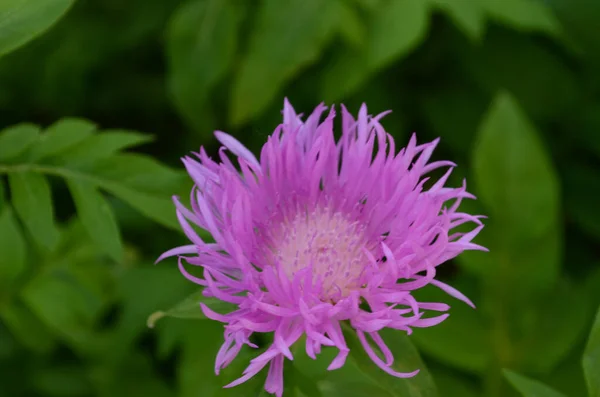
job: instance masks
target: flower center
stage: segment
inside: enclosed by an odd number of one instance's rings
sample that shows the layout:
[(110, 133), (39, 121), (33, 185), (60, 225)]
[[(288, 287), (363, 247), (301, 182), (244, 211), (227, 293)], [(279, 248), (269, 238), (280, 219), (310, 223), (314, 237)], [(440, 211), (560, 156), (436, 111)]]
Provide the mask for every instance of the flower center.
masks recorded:
[(288, 277), (293, 278), (297, 272), (308, 267), (312, 267), (313, 283), (320, 282), (322, 289), (322, 299), (336, 301), (346, 296), (353, 290), (360, 286), (359, 279), (368, 259), (363, 251), (366, 240), (364, 233), (364, 227), (357, 222), (351, 222), (338, 212), (332, 213), (328, 208), (321, 208), (309, 213), (305, 212), (300, 212), (293, 218), (282, 223), (277, 231), (272, 253), (276, 261), (281, 264)]

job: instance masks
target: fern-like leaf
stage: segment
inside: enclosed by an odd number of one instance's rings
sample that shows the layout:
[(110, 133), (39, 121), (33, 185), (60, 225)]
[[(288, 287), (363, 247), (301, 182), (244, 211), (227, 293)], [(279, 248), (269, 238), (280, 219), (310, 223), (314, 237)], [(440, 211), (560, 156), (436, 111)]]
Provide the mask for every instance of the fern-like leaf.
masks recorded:
[(146, 155), (128, 152), (123, 150), (151, 141), (151, 136), (135, 132), (120, 130), (98, 131), (95, 124), (82, 119), (68, 118), (57, 122), (43, 131), (33, 124), (22, 124), (10, 127), (0, 132), (0, 174), (8, 175), (10, 193), (15, 211), (27, 232), (40, 248), (52, 250), (58, 240), (58, 233), (55, 225), (53, 205), (48, 177), (57, 177), (64, 180), (72, 194), (81, 223), (99, 248), (115, 260), (120, 260), (123, 251), (121, 239), (112, 209), (102, 193), (108, 193), (120, 199), (147, 217), (167, 227), (177, 228), (177, 223), (170, 196), (190, 186), (184, 173), (172, 169)]

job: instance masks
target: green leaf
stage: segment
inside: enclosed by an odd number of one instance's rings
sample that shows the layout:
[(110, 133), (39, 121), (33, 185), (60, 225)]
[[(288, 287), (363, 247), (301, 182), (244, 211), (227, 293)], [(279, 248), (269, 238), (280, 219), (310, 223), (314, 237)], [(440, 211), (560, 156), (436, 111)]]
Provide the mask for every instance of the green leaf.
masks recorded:
[(518, 30), (529, 32), (533, 31), (546, 33), (559, 39), (562, 35), (562, 27), (550, 8), (544, 2), (536, 0), (485, 0), (482, 3), (490, 17), (491, 18), (510, 26)]
[[(262, 353), (263, 349), (243, 349), (229, 366), (221, 371), (219, 376), (215, 376), (214, 360), (223, 341), (223, 326), (216, 322), (203, 322), (196, 321), (188, 323), (183, 340), (183, 347), (181, 357), (178, 361), (177, 370), (177, 383), (180, 397), (201, 397), (205, 396), (222, 397), (253, 397), (262, 396), (265, 376), (260, 373), (241, 385), (225, 390), (223, 386), (242, 376), (242, 372), (248, 365), (250, 359)], [(286, 389), (283, 396), (293, 396), (296, 394), (288, 393), (287, 387), (290, 382), (285, 382)], [(265, 397), (270, 395), (265, 393)]]
[(583, 358), (583, 366), (588, 389), (589, 397), (600, 397), (600, 309), (599, 307), (595, 321), (590, 334)]
[(81, 142), (92, 135), (96, 128), (96, 125), (88, 121), (81, 119), (67, 118), (59, 121), (47, 128), (36, 145), (32, 149), (30, 161), (38, 161), (50, 157), (58, 155)]
[(416, 0), (404, 0), (400, 1), (389, 1), (374, 10), (368, 19), (368, 33), (364, 50), (349, 48), (342, 48), (335, 52), (323, 76), (321, 96), (328, 102), (336, 101), (352, 93), (376, 72), (410, 53), (417, 45), (425, 39), (429, 23), (429, 6), (426, 1)]
[(9, 180), (13, 204), (18, 215), (35, 241), (42, 247), (47, 250), (52, 250), (58, 242), (59, 238), (59, 232), (55, 224), (54, 215), (54, 211), (50, 187), (47, 180), (43, 175), (29, 171), (30, 172), (17, 172), (9, 174)]
[(567, 169), (564, 177), (565, 193), (565, 202), (566, 210), (570, 218), (583, 230), (600, 241), (600, 208), (597, 203), (597, 198), (600, 193), (600, 176), (595, 168), (587, 166), (580, 166), (573, 164)]
[(242, 124), (261, 112), (267, 107), (284, 85), (303, 69), (316, 61), (335, 30), (336, 13), (332, 3), (318, 0), (265, 0), (261, 5), (255, 25), (250, 35), (248, 50), (241, 64), (240, 69), (234, 80), (231, 108), (231, 119), (234, 124)]
[(581, 363), (584, 346), (578, 343), (575, 349), (573, 349), (567, 358), (563, 360), (552, 372), (546, 374), (540, 375), (538, 379), (552, 388), (568, 396), (588, 396), (583, 368)]
[(520, 311), (511, 315), (508, 327), (513, 330), (512, 334), (520, 339), (514, 338), (519, 351), (520, 361), (521, 366), (540, 373), (547, 373), (554, 369), (585, 337), (587, 324), (591, 315), (590, 298), (581, 285), (571, 285), (563, 278), (554, 289), (538, 299), (520, 305)]
[[(118, 131), (94, 134), (95, 125), (80, 119), (65, 119), (52, 125), (33, 148), (29, 151), (26, 162), (13, 164), (0, 164), (0, 174), (27, 172), (49, 175), (90, 184), (112, 194), (147, 217), (168, 227), (179, 230), (179, 226), (172, 201), (172, 195), (188, 194), (191, 188), (192, 182), (185, 172), (174, 170), (145, 155), (129, 153), (114, 153), (128, 146), (144, 142), (149, 139), (141, 135)], [(0, 144), (4, 140), (12, 144), (8, 154), (22, 153), (30, 144), (14, 144), (16, 133), (20, 131), (14, 126), (11, 133), (0, 135)], [(34, 131), (29, 127), (26, 131)]]
[(368, 41), (368, 62), (371, 69), (379, 69), (387, 66), (394, 61), (407, 54), (423, 41), (427, 32), (429, 21), (429, 7), (427, 1), (417, 0), (404, 0), (402, 1), (391, 1), (385, 6), (379, 7), (372, 19), (371, 30)]
[(22, 273), (26, 266), (26, 244), (12, 211), (11, 207), (5, 206), (0, 215), (0, 297), (11, 281), (13, 281)]
[[(123, 311), (118, 328), (119, 339), (113, 343), (117, 343), (121, 346), (127, 346), (135, 340), (139, 334), (146, 329), (146, 321), (151, 314), (158, 309), (171, 307), (196, 290), (196, 285), (191, 283), (181, 275), (176, 267), (168, 266), (153, 266), (149, 262), (143, 266), (127, 269), (118, 280), (118, 294), (123, 306)], [(114, 352), (118, 354), (125, 352)]]
[(169, 192), (173, 194), (179, 193), (178, 189), (188, 180), (188, 176), (183, 172), (176, 171), (162, 164), (151, 157), (145, 155), (130, 153), (125, 154), (121, 153), (95, 162), (92, 166), (84, 168), (98, 178), (104, 180), (118, 181), (118, 183), (135, 189), (141, 191), (156, 193)]
[(30, 310), (50, 328), (75, 346), (83, 346), (88, 343), (91, 335), (91, 329), (102, 305), (101, 301), (92, 293), (79, 285), (75, 279), (67, 273), (59, 272), (51, 274), (42, 274), (29, 282), (21, 292), (21, 297)]
[(237, 46), (237, 33), (240, 16), (235, 2), (231, 0), (191, 0), (181, 5), (175, 12), (169, 24), (167, 46), (169, 66), (168, 83), (176, 105), (181, 114), (198, 130), (207, 130), (211, 128), (211, 91), (228, 73), (233, 63)]
[[(174, 397), (178, 396), (165, 381), (155, 366), (155, 361), (147, 354), (138, 350), (124, 352), (127, 354), (119, 362), (107, 362), (95, 367), (91, 379), (94, 383), (95, 394), (99, 397), (139, 397), (143, 396), (154, 397)], [(112, 343), (108, 349), (115, 349)]]
[(123, 258), (123, 248), (120, 234), (118, 226), (112, 210), (109, 205), (93, 184), (75, 179), (68, 179), (67, 183), (73, 197), (79, 218), (93, 241), (96, 243), (99, 249), (105, 251), (113, 259), (118, 262), (121, 262)]
[(82, 367), (60, 365), (62, 366), (53, 366), (42, 370), (33, 374), (32, 385), (34, 389), (43, 395), (51, 396), (72, 397), (93, 394), (93, 391), (90, 379), (88, 377), (87, 369)]
[(332, 375), (337, 374), (343, 378), (350, 377), (348, 374), (353, 375), (362, 375), (355, 367), (353, 362), (349, 361), (341, 368), (333, 372), (327, 370), (327, 368), (337, 355), (337, 348), (324, 348), (319, 355), (316, 355), (316, 361), (308, 356), (305, 349), (306, 337), (302, 336), (294, 345), (290, 347), (294, 358), (293, 364), (296, 370), (300, 372), (304, 375), (310, 378), (318, 381), (325, 380), (330, 380), (337, 384), (340, 380), (336, 375), (332, 380)]
[(56, 343), (51, 332), (46, 325), (42, 322), (26, 307), (19, 302), (13, 302), (9, 305), (4, 305), (0, 311), (0, 318), (17, 340), (18, 340), (27, 348), (35, 352), (46, 353), (50, 351)]
[(362, 383), (351, 381), (345, 382), (337, 382), (323, 381), (321, 387), (323, 396), (328, 397), (336, 397), (340, 396), (353, 397), (363, 397), (367, 396), (372, 397), (391, 397), (395, 396), (384, 389), (374, 384)]
[(597, 65), (600, 61), (600, 42), (598, 39), (598, 26), (596, 22), (600, 17), (600, 3), (594, 1), (584, 0), (550, 0), (546, 2), (554, 11), (556, 16), (560, 21), (569, 37), (572, 37), (582, 48), (585, 57)]
[(0, 161), (5, 161), (14, 159), (23, 153), (35, 143), (39, 138), (41, 129), (35, 125), (26, 123), (24, 124), (19, 124), (6, 128), (0, 132)]
[(441, 143), (448, 146), (456, 157), (460, 159), (469, 157), (472, 144), (481, 116), (485, 112), (487, 105), (487, 100), (486, 96), (475, 94), (472, 90), (467, 90), (462, 82), (453, 82), (445, 86), (437, 86), (432, 90), (422, 90), (420, 94), (425, 120), (429, 125), (432, 133), (442, 137)]
[(105, 130), (100, 133), (91, 136), (62, 153), (60, 157), (55, 160), (57, 164), (73, 166), (78, 166), (87, 165), (116, 154), (124, 149), (144, 144), (153, 141), (152, 135), (123, 130)]
[[(150, 138), (139, 134), (120, 131), (107, 132), (94, 135), (95, 125), (80, 119), (65, 119), (54, 124), (30, 150), (26, 162), (14, 164), (0, 164), (0, 173), (5, 174), (28, 172), (50, 175), (91, 184), (116, 196), (147, 217), (173, 229), (179, 229), (171, 196), (184, 193), (188, 195), (192, 183), (185, 172), (174, 170), (145, 155), (129, 153), (114, 153), (129, 146), (145, 142)], [(1, 148), (8, 148), (4, 154), (11, 157), (21, 154), (37, 139), (37, 128), (28, 125), (12, 127), (0, 135)], [(22, 133), (27, 142), (20, 142), (18, 138)], [(40, 159), (44, 164), (36, 163)]]
[(369, 68), (366, 51), (353, 48), (341, 48), (334, 51), (331, 59), (328, 64), (324, 72), (320, 84), (321, 88), (321, 97), (328, 103), (339, 101), (355, 92), (372, 74)]
[(190, 324), (188, 321), (180, 320), (169, 321), (161, 322), (155, 326), (155, 332), (157, 335), (157, 345), (156, 352), (159, 359), (164, 359), (170, 356), (181, 343), (184, 335)]
[(0, 4), (0, 56), (16, 49), (42, 33), (62, 17), (74, 2), (74, 0), (3, 0)]
[(353, 7), (345, 1), (341, 0), (334, 0), (332, 5), (337, 8), (336, 13), (338, 17), (337, 25), (339, 34), (349, 45), (361, 48), (366, 44), (365, 39), (367, 35), (365, 23), (363, 21), (358, 11), (355, 7)]
[(101, 181), (98, 185), (106, 190), (131, 206), (147, 217), (163, 225), (179, 231), (179, 224), (176, 218), (176, 214), (174, 204), (170, 198), (165, 197), (170, 191), (160, 195), (142, 192), (133, 188), (126, 187), (113, 182)]
[(554, 390), (540, 382), (535, 380), (533, 380), (508, 370), (504, 370), (504, 375), (513, 386), (520, 392), (523, 397), (564, 397), (564, 395)]
[(480, 397), (483, 395), (478, 385), (479, 378), (473, 378), (453, 371), (449, 371), (446, 367), (441, 366), (437, 368), (434, 366), (430, 366), (429, 368), (437, 387), (440, 392), (440, 396), (445, 397)]
[[(465, 56), (461, 58), (467, 73), (479, 86), (489, 93), (483, 101), (486, 104), (488, 95), (494, 94), (499, 90), (506, 90), (511, 93), (531, 118), (537, 120), (554, 120), (561, 115), (567, 115), (575, 111), (579, 112), (583, 104), (581, 103), (580, 82), (566, 60), (550, 48), (544, 46), (535, 38), (515, 32), (497, 29), (490, 29), (485, 38), (485, 45), (479, 46), (472, 51), (465, 52)], [(554, 95), (558, 91), (562, 95)], [(539, 73), (542, 68), (545, 73)], [(552, 86), (547, 82), (552, 81)]]
[[(470, 373), (479, 374), (485, 373), (493, 359), (493, 350), (489, 339), (488, 330), (479, 312), (461, 302), (453, 301), (450, 311), (450, 317), (437, 326), (414, 330), (410, 338), (417, 346), (422, 354), (430, 356), (440, 362)], [(425, 302), (442, 302), (447, 301), (451, 298), (437, 287), (429, 286), (418, 291), (417, 300)], [(467, 278), (459, 285), (455, 282), (450, 282), (454, 287), (469, 295), (462, 285), (467, 285), (473, 281)]]
[(152, 328), (158, 320), (164, 317), (171, 317), (185, 319), (204, 319), (206, 318), (200, 307), (200, 303), (203, 303), (213, 310), (219, 312), (228, 312), (233, 310), (237, 307), (232, 304), (213, 297), (207, 297), (202, 294), (202, 289), (192, 294), (185, 299), (169, 309), (165, 311), (157, 311), (150, 316), (147, 321), (147, 325)]
[(420, 357), (418, 352), (404, 332), (390, 329), (385, 329), (379, 332), (394, 355), (395, 361), (391, 367), (396, 371), (403, 372), (411, 372), (417, 369), (421, 370), (416, 377), (403, 379), (391, 376), (375, 365), (365, 352), (353, 329), (349, 326), (344, 324), (344, 335), (350, 351), (350, 358), (356, 363), (357, 367), (375, 383), (388, 392), (391, 396), (406, 397), (432, 397), (437, 396), (437, 391), (432, 379)]
[(559, 196), (558, 178), (548, 155), (534, 127), (528, 120), (512, 97), (502, 92), (494, 100), (480, 127), (473, 157), (475, 179), (478, 195), (490, 214), (487, 231), (489, 237), (491, 256), (498, 262), (496, 268), (489, 269), (489, 273), (511, 278), (524, 286), (544, 288), (554, 283), (558, 275), (560, 261)]
[(316, 379), (312, 378), (297, 370), (295, 366), (290, 363), (284, 367), (284, 393), (287, 393), (287, 388), (292, 389), (298, 397), (306, 396), (315, 397), (324, 397), (319, 388)]
[(445, 12), (466, 35), (475, 42), (479, 42), (482, 38), (484, 32), (486, 15), (485, 9), (479, 1), (431, 0), (434, 5)]
[[(178, 371), (177, 369), (179, 392), (181, 397), (217, 396), (221, 388), (222, 377), (216, 377), (214, 373), (214, 359), (223, 339), (223, 333), (222, 326), (216, 323), (201, 323), (195, 322), (188, 325), (183, 341), (184, 347), (182, 356), (178, 363)], [(232, 363), (237, 366), (238, 362)], [(238, 356), (236, 360), (241, 359)]]
[(2, 181), (0, 181), (0, 213), (2, 212), (6, 203), (6, 199), (5, 195), (6, 195), (5, 191), (4, 182)]

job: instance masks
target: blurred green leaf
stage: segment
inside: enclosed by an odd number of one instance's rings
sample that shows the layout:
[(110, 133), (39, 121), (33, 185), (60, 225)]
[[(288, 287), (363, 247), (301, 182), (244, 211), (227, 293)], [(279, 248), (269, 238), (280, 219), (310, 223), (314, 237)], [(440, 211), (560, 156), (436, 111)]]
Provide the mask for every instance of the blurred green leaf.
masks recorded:
[(342, 47), (334, 50), (330, 60), (323, 73), (322, 80), (320, 83), (321, 91), (320, 95), (326, 102), (331, 103), (338, 101), (350, 95), (363, 85), (368, 78), (370, 74), (369, 68), (367, 62), (367, 54), (359, 49)]
[[(265, 376), (260, 373), (241, 385), (232, 388), (224, 389), (223, 386), (242, 376), (244, 369), (248, 366), (250, 359), (260, 354), (265, 350), (243, 348), (230, 365), (220, 371), (219, 376), (215, 375), (215, 359), (223, 341), (223, 327), (221, 323), (210, 321), (186, 321), (188, 324), (183, 341), (182, 356), (178, 363), (177, 379), (180, 397), (203, 397), (207, 396), (220, 397), (255, 397), (270, 394), (263, 392)], [(292, 395), (286, 387), (292, 382), (286, 384), (285, 396)], [(292, 363), (287, 362), (286, 366)]]
[(323, 397), (336, 397), (341, 395), (349, 397), (363, 397), (367, 396), (372, 397), (391, 397), (395, 396), (384, 389), (374, 384), (360, 383), (349, 380), (348, 382), (335, 383), (327, 381), (322, 382)]
[(302, 337), (291, 348), (294, 359), (292, 363), (286, 363), (286, 365), (293, 365), (294, 369), (292, 373), (294, 381), (307, 396), (313, 396), (315, 392), (302, 385), (307, 378), (316, 383), (321, 395), (328, 397), (338, 396), (342, 393), (350, 395), (366, 395), (365, 392), (373, 397), (393, 395), (380, 384), (378, 378), (372, 376), (371, 372), (363, 370), (357, 360), (348, 359), (342, 367), (333, 371), (327, 369), (338, 353), (338, 349), (334, 347), (324, 347), (314, 360), (308, 356), (305, 349), (306, 337)]
[(55, 346), (55, 339), (50, 329), (42, 321), (20, 302), (13, 302), (9, 305), (5, 305), (0, 308), (0, 318), (11, 332), (15, 338), (21, 342), (25, 347), (39, 353), (47, 353)]
[[(348, 365), (337, 371), (331, 372), (326, 369), (336, 356), (337, 352), (337, 348), (323, 348), (320, 354), (316, 356), (316, 360), (314, 360), (307, 355), (305, 349), (306, 340), (304, 335), (290, 349), (292, 352), (294, 359), (293, 366), (299, 371), (308, 377), (319, 381), (329, 377), (328, 375), (338, 373), (351, 365), (351, 362), (347, 361)], [(335, 380), (337, 384), (338, 379)]]
[(284, 393), (286, 392), (287, 388), (294, 389), (295, 394), (299, 397), (305, 396), (318, 397), (325, 397), (319, 388), (317, 382), (317, 380), (306, 375), (300, 371), (296, 370), (296, 367), (293, 363), (289, 362), (284, 364)]
[(203, 313), (200, 307), (200, 303), (205, 303), (209, 308), (218, 312), (229, 312), (237, 307), (229, 302), (225, 302), (217, 298), (204, 296), (201, 290), (192, 294), (168, 310), (164, 311), (158, 311), (149, 316), (147, 321), (147, 325), (152, 328), (158, 320), (164, 317), (171, 317), (185, 319), (205, 319), (206, 317)]
[(190, 323), (182, 319), (173, 318), (173, 319), (159, 322), (161, 323), (156, 324), (154, 328), (158, 338), (156, 351), (157, 355), (160, 359), (164, 359), (170, 356), (174, 352), (176, 348), (180, 346), (183, 341), (186, 331), (189, 327)]
[(240, 16), (238, 10), (239, 4), (230, 0), (191, 0), (181, 5), (171, 18), (168, 32), (167, 45), (169, 68), (169, 87), (179, 111), (196, 129), (203, 131), (211, 128), (211, 89), (226, 76), (233, 63), (236, 52), (238, 27)]
[(58, 121), (46, 129), (35, 146), (31, 148), (30, 161), (38, 161), (50, 157), (62, 154), (62, 152), (76, 145), (92, 135), (96, 128), (96, 125), (83, 119), (67, 118)]
[(26, 255), (27, 249), (26, 244), (19, 226), (10, 207), (5, 206), (0, 214), (0, 290), (8, 289), (10, 283), (16, 279), (24, 270), (26, 266)]
[(464, 85), (458, 82), (453, 82), (447, 86), (437, 86), (431, 91), (421, 91), (420, 93), (425, 119), (433, 133), (442, 138), (441, 145), (448, 145), (454, 155), (460, 158), (468, 159), (474, 137), (482, 115), (485, 111), (487, 106), (487, 98), (473, 90), (467, 90)]
[(600, 16), (600, 3), (594, 1), (584, 0), (547, 0), (546, 3), (554, 10), (557, 17), (568, 34), (571, 37), (583, 48), (586, 58), (596, 63), (600, 62), (600, 46), (598, 25), (596, 22)]
[(9, 178), (12, 200), (16, 212), (34, 240), (42, 247), (47, 250), (53, 249), (58, 242), (59, 234), (54, 218), (54, 211), (50, 187), (47, 180), (43, 175), (32, 172), (17, 172), (9, 174)]
[(534, 0), (483, 0), (483, 4), (488, 14), (491, 18), (517, 29), (527, 32), (534, 31), (546, 33), (557, 38), (562, 37), (562, 27), (550, 7), (542, 1)]
[(577, 138), (585, 147), (595, 153), (598, 158), (600, 158), (600, 135), (597, 133), (600, 128), (600, 103), (591, 103), (581, 109), (581, 113), (575, 116), (578, 120), (576, 127), (578, 131)]
[(41, 274), (27, 284), (20, 294), (23, 300), (32, 312), (59, 335), (76, 347), (85, 346), (91, 334), (91, 328), (101, 308), (102, 302), (92, 293), (79, 285), (73, 277), (64, 271), (50, 274)]
[(171, 199), (167, 198), (165, 193), (172, 193), (170, 192), (163, 192), (163, 194), (154, 194), (141, 191), (108, 181), (104, 181), (98, 184), (109, 192), (125, 202), (145, 216), (167, 227), (178, 230), (179, 224), (176, 218), (174, 206)]
[(94, 385), (95, 393), (98, 397), (173, 397), (177, 396), (174, 392), (159, 375), (152, 362), (151, 357), (140, 351), (125, 352), (123, 356), (123, 360), (115, 362), (108, 362), (95, 366), (91, 372), (90, 377)]
[[(437, 326), (420, 329), (416, 329), (410, 337), (424, 355), (430, 355), (440, 362), (467, 372), (478, 374), (483, 374), (489, 366), (492, 360), (493, 352), (485, 322), (478, 310), (472, 308), (461, 302), (455, 302), (450, 309), (450, 317)], [(418, 301), (441, 302), (448, 301), (448, 295), (437, 287), (429, 286), (418, 292)], [(452, 282), (453, 286), (466, 293), (464, 289)], [(466, 280), (461, 284), (467, 284)]]
[(387, 1), (384, 6), (376, 7), (368, 19), (368, 31), (364, 52), (358, 49), (342, 48), (333, 55), (323, 75), (321, 96), (328, 102), (336, 101), (353, 92), (367, 80), (375, 72), (386, 67), (394, 61), (406, 55), (425, 39), (429, 24), (429, 2), (418, 0), (404, 0), (402, 1)]
[(538, 381), (531, 379), (508, 370), (504, 370), (504, 375), (513, 386), (520, 392), (523, 397), (564, 397), (564, 395), (554, 390)]
[(373, 382), (386, 390), (391, 396), (406, 397), (432, 397), (437, 396), (437, 391), (432, 379), (420, 357), (418, 352), (404, 332), (390, 329), (385, 329), (379, 332), (394, 355), (395, 360), (391, 367), (397, 372), (410, 372), (419, 369), (418, 375), (412, 378), (399, 378), (391, 376), (378, 367), (372, 361), (366, 353), (354, 331), (351, 327), (344, 324), (344, 336), (350, 350), (350, 357), (356, 364)]
[(586, 384), (583, 369), (581, 363), (584, 347), (585, 340), (583, 343), (578, 343), (576, 347), (570, 352), (569, 356), (560, 363), (552, 372), (541, 375), (538, 379), (547, 385), (560, 392), (568, 396), (587, 396)]
[(597, 198), (600, 193), (600, 176), (595, 168), (573, 164), (567, 168), (564, 178), (565, 192), (565, 203), (567, 212), (570, 218), (574, 220), (581, 229), (600, 240), (600, 208), (598, 204)]
[(586, 328), (591, 314), (590, 297), (580, 285), (572, 285), (563, 279), (553, 290), (536, 300), (531, 300), (520, 305), (521, 311), (510, 316), (509, 328), (514, 329), (513, 335), (517, 349), (516, 353), (521, 367), (541, 373), (548, 373), (567, 357), (570, 351), (585, 338)]
[(589, 337), (583, 358), (583, 366), (588, 389), (589, 397), (596, 397), (600, 396), (600, 307), (597, 313), (596, 318)]
[(368, 62), (370, 69), (374, 70), (388, 66), (392, 62), (414, 49), (425, 37), (427, 32), (429, 19), (429, 7), (427, 1), (415, 0), (404, 0), (402, 1), (391, 1), (385, 6), (379, 7), (372, 19), (371, 29), (368, 44)]
[(448, 370), (448, 368), (442, 366), (438, 367), (429, 365), (429, 369), (439, 392), (440, 397), (482, 397), (482, 392), (478, 386), (478, 382), (479, 378), (472, 378), (457, 372)]
[(120, 130), (105, 130), (100, 133), (91, 136), (62, 153), (60, 157), (56, 159), (56, 164), (75, 166), (80, 166), (93, 163), (98, 160), (108, 158), (125, 149), (147, 143), (154, 139), (151, 135), (132, 131)]
[[(495, 28), (486, 33), (485, 45), (477, 46), (473, 51), (466, 52), (459, 60), (466, 69), (466, 73), (492, 96), (500, 90), (508, 90), (533, 120), (555, 120), (562, 116), (577, 111), (581, 100), (580, 83), (577, 74), (573, 72), (567, 60), (553, 49), (543, 45), (537, 39), (519, 33)], [(558, 91), (562, 95), (555, 95)]]
[(35, 125), (27, 123), (23, 123), (8, 127), (1, 131), (0, 132), (0, 161), (4, 161), (11, 160), (20, 155), (35, 143), (39, 138), (41, 129)]
[(45, 31), (64, 15), (74, 2), (74, 0), (4, 0), (0, 5), (0, 56), (16, 49), (31, 40)]
[[(144, 137), (120, 133), (116, 135), (108, 133), (105, 138), (96, 139), (93, 133), (96, 127), (92, 123), (79, 119), (65, 119), (54, 124), (33, 144), (19, 144), (18, 132), (24, 131), (23, 139), (30, 139), (35, 133), (31, 126), (23, 130), (13, 128), (12, 133), (0, 135), (0, 144), (4, 136), (13, 148), (6, 152), (12, 156), (30, 147), (29, 160), (21, 164), (0, 165), (0, 173), (28, 172), (56, 176), (73, 181), (90, 184), (116, 196), (147, 217), (168, 227), (179, 229), (171, 197), (183, 192), (187, 193), (191, 187), (191, 182), (184, 172), (175, 171), (146, 155), (127, 153), (113, 153), (117, 150), (145, 141)], [(86, 154), (93, 150), (96, 143), (99, 149), (86, 159)], [(36, 159), (47, 159), (52, 160), (41, 164), (36, 163)], [(117, 254), (113, 244), (112, 253)]]
[(484, 32), (486, 16), (486, 13), (482, 3), (478, 1), (454, 0), (430, 0), (435, 6), (447, 13), (457, 26), (460, 29), (471, 39), (476, 42), (479, 42), (482, 38)]
[(48, 368), (34, 374), (32, 382), (33, 388), (40, 393), (47, 396), (66, 397), (88, 395), (93, 392), (91, 383), (88, 378), (88, 374), (84, 368), (72, 366), (58, 366)]
[(256, 22), (250, 34), (248, 51), (241, 63), (239, 71), (234, 78), (230, 117), (233, 123), (238, 125), (246, 122), (265, 109), (285, 84), (301, 70), (315, 62), (334, 32), (337, 19), (332, 2), (325, 2), (318, 0), (266, 0), (261, 3)]
[(116, 219), (110, 206), (98, 191), (94, 185), (86, 181), (81, 181), (74, 179), (67, 179), (67, 183), (73, 197), (79, 218), (91, 238), (101, 250), (105, 251), (111, 258), (117, 262), (121, 262), (123, 258), (123, 247), (119, 230)]
[(335, 25), (338, 27), (338, 31), (342, 39), (343, 39), (350, 45), (359, 48), (363, 47), (365, 44), (365, 40), (367, 33), (365, 24), (360, 15), (357, 9), (346, 1), (342, 0), (335, 0), (331, 5), (336, 8), (336, 13), (338, 20)]
[(152, 266), (148, 263), (144, 266), (129, 269), (122, 274), (117, 281), (118, 296), (123, 306), (123, 310), (117, 330), (118, 334), (117, 342), (127, 347), (142, 331), (146, 330), (146, 322), (148, 318), (158, 308), (174, 306), (198, 287), (191, 283), (184, 277), (180, 273), (176, 267), (162, 266)]
[(6, 362), (14, 355), (17, 349), (17, 344), (16, 339), (12, 336), (2, 320), (2, 316), (0, 313), (0, 360)]
[[(558, 275), (560, 260), (560, 247), (558, 218), (559, 210), (559, 191), (558, 180), (552, 164), (534, 127), (528, 120), (513, 98), (505, 93), (501, 93), (494, 100), (480, 127), (473, 157), (475, 180), (480, 198), (489, 210), (490, 216), (488, 233), (493, 233), (494, 244), (489, 246), (491, 254), (498, 262), (498, 269), (489, 269), (490, 272), (499, 271), (505, 276), (511, 275), (511, 278), (531, 287), (545, 287), (553, 284)], [(544, 261), (540, 261), (540, 255), (547, 255)]]
[(218, 349), (223, 340), (223, 328), (218, 323), (208, 322), (189, 322), (184, 339), (184, 343), (183, 356), (179, 362), (178, 377), (179, 396), (184, 397), (194, 397), (217, 396), (222, 384), (223, 380), (215, 375), (214, 362)]
[(149, 156), (133, 153), (121, 153), (99, 160), (89, 167), (82, 168), (94, 175), (94, 177), (104, 180), (108, 180), (117, 182), (122, 185), (141, 191), (156, 193), (167, 191), (172, 195), (178, 193), (182, 185), (187, 182), (188, 176), (183, 172), (176, 171), (168, 167)]

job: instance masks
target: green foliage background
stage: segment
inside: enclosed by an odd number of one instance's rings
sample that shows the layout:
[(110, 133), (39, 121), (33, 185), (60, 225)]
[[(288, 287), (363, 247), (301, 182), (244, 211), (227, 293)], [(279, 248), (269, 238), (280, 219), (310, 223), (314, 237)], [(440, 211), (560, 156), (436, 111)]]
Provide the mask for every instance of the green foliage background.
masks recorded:
[[(0, 191), (0, 396), (88, 397), (262, 396), (262, 376), (230, 391), (220, 387), (240, 374), (251, 356), (247, 351), (221, 377), (214, 376), (213, 361), (222, 339), (222, 325), (200, 318), (195, 288), (180, 275), (173, 260), (152, 266), (159, 253), (185, 242), (178, 230), (169, 196), (185, 193), (191, 186), (177, 159), (203, 144), (211, 154), (219, 148), (211, 132), (217, 128), (231, 133), (256, 152), (279, 121), (284, 95), (304, 114), (321, 102), (346, 104), (354, 113), (366, 101), (372, 114), (393, 108), (383, 124), (401, 146), (413, 130), (422, 141), (442, 137), (437, 156), (460, 164), (452, 180), (457, 185), (464, 176), (480, 200), (466, 204), (470, 211), (490, 216), (477, 242), (490, 248), (490, 253), (468, 253), (441, 268), (441, 277), (475, 300), (477, 311), (455, 301), (449, 319), (440, 326), (415, 331), (409, 338), (392, 332), (384, 335), (397, 356), (397, 370), (428, 366), (416, 379), (393, 379), (374, 367), (357, 348), (344, 369), (327, 373), (325, 361), (312, 362), (299, 351), (294, 363), (287, 362), (285, 396), (398, 396), (409, 397), (600, 396), (600, 313), (594, 322), (600, 295), (600, 1), (589, 0), (0, 0)], [(451, 301), (438, 291), (424, 289), (421, 296)]]

